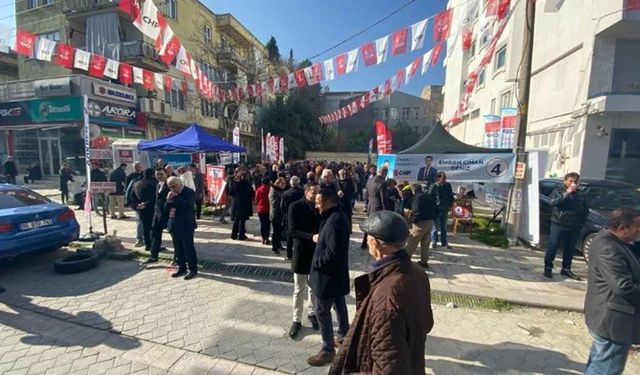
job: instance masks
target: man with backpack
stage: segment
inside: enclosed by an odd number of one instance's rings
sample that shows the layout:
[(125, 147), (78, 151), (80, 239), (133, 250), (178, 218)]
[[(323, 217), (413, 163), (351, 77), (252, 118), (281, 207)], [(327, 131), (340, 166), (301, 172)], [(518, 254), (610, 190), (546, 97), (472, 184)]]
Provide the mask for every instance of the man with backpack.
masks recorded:
[(139, 162), (135, 162), (134, 167), (134, 171), (127, 176), (125, 184), (126, 188), (125, 193), (125, 206), (130, 207), (135, 210), (136, 214), (136, 237), (137, 241), (134, 247), (140, 247), (145, 246), (144, 238), (143, 233), (143, 223), (140, 216), (139, 212), (132, 205), (134, 201), (133, 187), (136, 182), (141, 180), (144, 176), (144, 165)]

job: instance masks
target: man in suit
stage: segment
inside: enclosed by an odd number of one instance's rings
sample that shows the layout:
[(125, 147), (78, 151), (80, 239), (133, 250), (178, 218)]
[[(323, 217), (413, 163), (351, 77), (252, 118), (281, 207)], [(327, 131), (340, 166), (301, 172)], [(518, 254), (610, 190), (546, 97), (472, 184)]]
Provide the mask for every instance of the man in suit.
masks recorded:
[(170, 191), (167, 196), (166, 206), (169, 213), (167, 228), (173, 239), (174, 249), (178, 266), (178, 271), (170, 276), (175, 278), (184, 276), (185, 280), (193, 279), (197, 274), (197, 257), (194, 245), (194, 233), (197, 226), (194, 209), (195, 201), (195, 192), (188, 187), (184, 186), (180, 178), (173, 176), (166, 181)]
[(200, 171), (196, 164), (191, 164), (190, 169), (193, 175), (195, 187), (196, 199), (196, 218), (199, 219), (201, 218), (202, 207), (204, 202), (205, 192), (205, 180), (204, 175)]
[(287, 233), (286, 240), (287, 244), (286, 251), (286, 260), (292, 260), (293, 239), (288, 232), (288, 212), (289, 208), (293, 203), (298, 201), (302, 199), (305, 194), (305, 190), (300, 187), (301, 182), (300, 177), (294, 176), (290, 178), (290, 184), (291, 188), (285, 191), (283, 195), (281, 203), (282, 207), (282, 211), (285, 215), (284, 220), (284, 227)]
[(301, 328), (304, 300), (304, 295), (308, 293), (308, 318), (315, 330), (319, 329), (318, 321), (315, 315), (313, 296), (308, 285), (309, 277), (315, 246), (313, 236), (319, 233), (320, 217), (315, 207), (315, 199), (320, 190), (319, 186), (315, 181), (306, 185), (304, 192), (304, 198), (292, 203), (287, 212), (289, 236), (293, 240), (292, 255), (292, 270), (294, 274), (293, 315), (293, 322), (288, 335), (292, 338), (296, 338)]
[(432, 230), (432, 248), (437, 248), (438, 239), (440, 239), (442, 246), (448, 249), (452, 249), (448, 242), (447, 229), (449, 212), (454, 204), (455, 198), (451, 184), (447, 180), (446, 172), (437, 172), (436, 181), (429, 189), (429, 194), (435, 198), (438, 209), (438, 215), (435, 220), (435, 224)]
[(629, 208), (620, 208), (613, 211), (607, 229), (602, 229), (593, 240), (590, 250), (587, 291), (585, 301), (585, 321), (593, 341), (585, 373), (586, 375), (607, 374), (615, 375), (623, 373), (631, 345), (640, 343), (640, 261), (631, 248), (634, 241), (640, 240), (640, 211)]
[(167, 184), (167, 177), (165, 169), (162, 167), (156, 167), (155, 172), (155, 176), (158, 183), (156, 190), (156, 196), (154, 208), (154, 215), (152, 221), (152, 242), (150, 258), (145, 263), (153, 263), (157, 262), (162, 243), (162, 231), (166, 228), (167, 222), (166, 200), (170, 190)]
[(154, 208), (156, 199), (156, 195), (157, 182), (155, 178), (155, 172), (153, 168), (149, 168), (144, 171), (144, 177), (138, 181), (134, 181), (132, 197), (131, 198), (131, 207), (135, 209), (139, 219), (143, 226), (142, 234), (146, 252), (150, 251), (153, 243), (153, 224)]
[(323, 366), (331, 362), (335, 355), (335, 344), (331, 311), (332, 305), (335, 308), (339, 324), (339, 339), (344, 338), (349, 328), (349, 323), (345, 295), (349, 294), (350, 286), (348, 257), (350, 231), (347, 217), (339, 210), (337, 194), (331, 189), (322, 189), (316, 197), (316, 206), (321, 215), (320, 233), (312, 237), (317, 244), (315, 250), (310, 270), (309, 281), (315, 300), (315, 307), (322, 338), (322, 349), (315, 355), (307, 359), (307, 363), (312, 366)]
[(428, 187), (432, 184), (436, 182), (437, 170), (436, 168), (432, 167), (433, 160), (433, 156), (426, 156), (424, 160), (425, 162), (425, 166), (419, 169), (417, 181), (422, 181), (426, 182)]
[[(370, 215), (375, 212), (383, 210), (392, 210), (395, 208), (386, 206), (389, 201), (389, 194), (387, 186), (386, 179), (388, 173), (388, 169), (383, 167), (378, 170), (376, 175), (367, 181), (366, 188), (368, 200), (367, 201), (367, 214)], [(364, 233), (363, 240), (361, 246), (362, 250), (367, 248), (367, 240), (368, 238), (367, 233)]]

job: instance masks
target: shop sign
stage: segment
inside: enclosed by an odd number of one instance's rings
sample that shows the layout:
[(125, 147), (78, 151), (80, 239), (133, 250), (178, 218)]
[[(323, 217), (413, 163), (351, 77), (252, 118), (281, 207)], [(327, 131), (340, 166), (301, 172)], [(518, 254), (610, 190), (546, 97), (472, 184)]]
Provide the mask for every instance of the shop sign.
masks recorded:
[(27, 102), (7, 102), (3, 103), (0, 103), (0, 125), (12, 125), (30, 123), (31, 119), (29, 108)]
[(83, 116), (82, 105), (82, 98), (78, 97), (64, 97), (62, 98), (55, 98), (40, 100), (36, 100), (30, 101), (30, 109), (33, 122), (45, 122), (68, 121), (72, 121), (81, 120)]
[(63, 77), (65, 78), (47, 79), (34, 82), (34, 91), (36, 96), (41, 97), (60, 96), (64, 96), (71, 95), (71, 82), (70, 77)]
[(118, 157), (120, 161), (120, 163), (133, 163), (134, 161), (134, 154), (133, 150), (121, 149), (118, 150)]
[(146, 131), (141, 129), (128, 128), (124, 128), (124, 138), (129, 139), (146, 139)]
[(108, 98), (113, 100), (117, 100), (133, 104), (136, 104), (136, 92), (133, 90), (129, 90), (124, 88), (108, 86), (108, 85), (97, 83), (93, 83), (93, 94), (97, 96)]
[(105, 102), (94, 100), (89, 100), (88, 107), (88, 111), (90, 118), (90, 122), (105, 125), (131, 127), (136, 126), (136, 113), (135, 108), (122, 105)]
[(116, 190), (116, 186), (115, 182), (95, 182), (91, 181), (90, 189), (91, 193), (114, 193)]
[(95, 160), (111, 160), (112, 158), (112, 154), (110, 149), (90, 149), (90, 159)]

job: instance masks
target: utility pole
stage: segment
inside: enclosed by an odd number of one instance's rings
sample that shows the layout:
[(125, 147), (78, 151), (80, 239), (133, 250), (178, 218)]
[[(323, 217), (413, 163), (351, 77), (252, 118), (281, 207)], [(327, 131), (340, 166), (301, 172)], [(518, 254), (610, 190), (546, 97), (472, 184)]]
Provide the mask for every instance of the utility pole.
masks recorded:
[[(516, 155), (516, 159), (517, 163), (526, 163), (526, 158), (525, 149), (527, 128), (532, 65), (534, 34), (535, 18), (535, 0), (526, 0), (525, 9), (526, 21), (524, 30), (523, 41), (524, 48), (522, 54), (521, 60), (522, 64), (519, 71), (518, 80), (518, 91), (521, 98), (518, 104), (519, 120), (515, 135), (516, 141), (513, 151)], [(525, 179), (515, 179), (510, 194), (507, 209), (507, 234), (512, 246), (516, 244), (521, 225), (522, 195)], [(537, 199), (536, 196), (531, 199)]]

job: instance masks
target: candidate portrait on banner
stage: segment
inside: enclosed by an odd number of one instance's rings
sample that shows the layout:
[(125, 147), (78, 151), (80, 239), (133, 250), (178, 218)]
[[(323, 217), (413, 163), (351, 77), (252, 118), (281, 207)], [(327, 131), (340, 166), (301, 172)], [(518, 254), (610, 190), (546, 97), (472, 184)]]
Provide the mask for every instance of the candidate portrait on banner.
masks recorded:
[(417, 181), (426, 182), (428, 186), (436, 182), (437, 169), (432, 166), (433, 162), (433, 156), (427, 155), (424, 160), (425, 165), (419, 169), (418, 175), (417, 177)]

